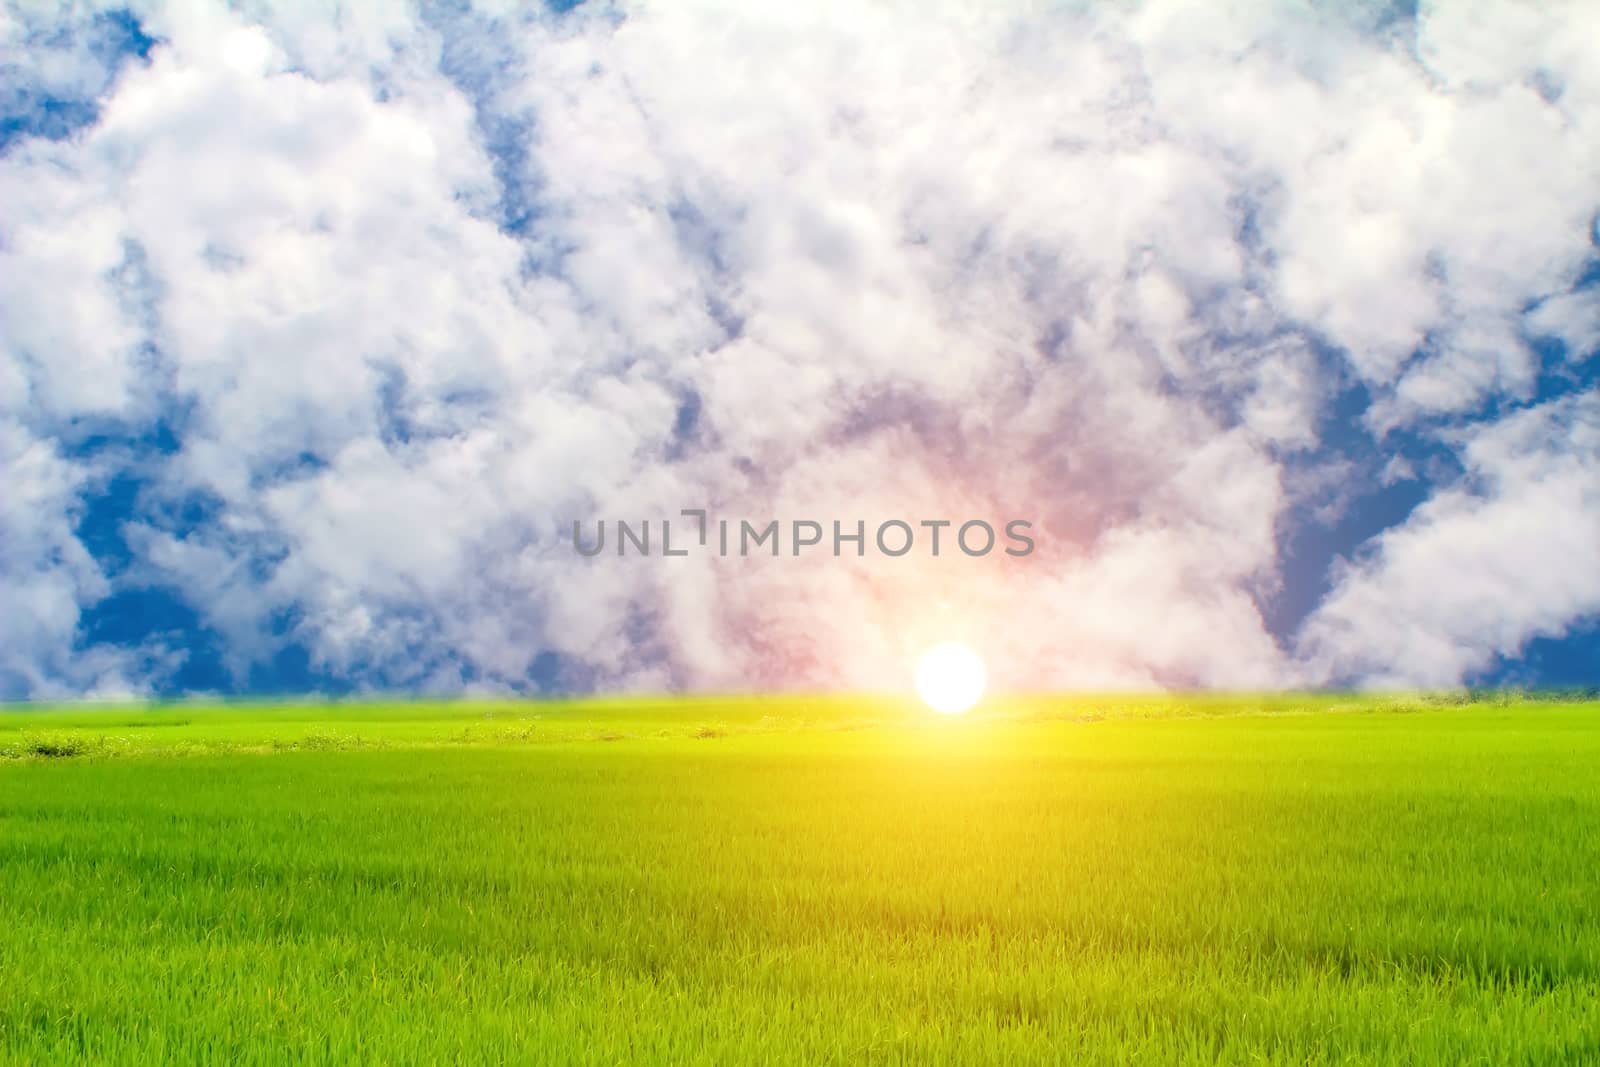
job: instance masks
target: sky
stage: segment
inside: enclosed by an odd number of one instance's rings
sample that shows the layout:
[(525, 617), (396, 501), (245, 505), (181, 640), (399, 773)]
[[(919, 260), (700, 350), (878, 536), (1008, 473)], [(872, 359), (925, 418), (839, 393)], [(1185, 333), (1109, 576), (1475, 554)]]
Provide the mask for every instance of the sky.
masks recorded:
[[(1600, 685), (1600, 166), (1600, 5), (1589, 2), (871, 3), (591, 3), (6, 4), (0, 33), (0, 698), (905, 688), (920, 650), (953, 639), (981, 651), (997, 689)], [(757, 523), (950, 520), (1030, 521), (1034, 552), (781, 555), (581, 556), (572, 524), (676, 519), (684, 508)]]

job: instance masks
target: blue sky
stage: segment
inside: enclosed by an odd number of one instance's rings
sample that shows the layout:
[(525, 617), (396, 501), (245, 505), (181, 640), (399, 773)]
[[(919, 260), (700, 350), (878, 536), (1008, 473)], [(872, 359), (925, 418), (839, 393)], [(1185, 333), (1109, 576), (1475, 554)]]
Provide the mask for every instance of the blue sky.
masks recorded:
[[(1575, 42), (1600, 31), (1590, 5), (1434, 7), (1241, 5), (1224, 15), (1153, 3), (1120, 9), (743, 9), (562, 5), (531, 13), (458, 4), (324, 17), (266, 4), (255, 21), (223, 7), (7, 9), (0, 63), (0, 457), (7, 485), (0, 515), (0, 696), (898, 687), (921, 647), (960, 638), (983, 650), (999, 686), (1600, 685), (1600, 82)], [(573, 520), (673, 517), (686, 506), (736, 518), (1033, 520), (1041, 549), (1029, 559), (581, 560), (565, 539)]]

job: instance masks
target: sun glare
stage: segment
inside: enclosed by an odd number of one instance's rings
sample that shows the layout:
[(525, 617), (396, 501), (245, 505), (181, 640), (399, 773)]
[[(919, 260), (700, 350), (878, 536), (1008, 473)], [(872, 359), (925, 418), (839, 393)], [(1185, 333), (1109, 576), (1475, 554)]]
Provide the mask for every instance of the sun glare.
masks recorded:
[(923, 701), (936, 711), (945, 714), (960, 714), (975, 705), (983, 695), (986, 683), (986, 671), (982, 659), (971, 649), (959, 643), (946, 643), (931, 648), (922, 656), (916, 671), (916, 688)]

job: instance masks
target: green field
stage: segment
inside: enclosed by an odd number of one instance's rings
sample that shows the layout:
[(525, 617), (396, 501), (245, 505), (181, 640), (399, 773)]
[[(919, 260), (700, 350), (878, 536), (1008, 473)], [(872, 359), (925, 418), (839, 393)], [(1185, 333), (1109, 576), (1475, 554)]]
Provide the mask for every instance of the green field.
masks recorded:
[(0, 714), (0, 1058), (12, 1062), (706, 1063), (1298, 1063), (1595, 1064), (1600, 1056), (1600, 703), (1327, 697), (1035, 698), (944, 721), (893, 700), (820, 699), (30, 711)]

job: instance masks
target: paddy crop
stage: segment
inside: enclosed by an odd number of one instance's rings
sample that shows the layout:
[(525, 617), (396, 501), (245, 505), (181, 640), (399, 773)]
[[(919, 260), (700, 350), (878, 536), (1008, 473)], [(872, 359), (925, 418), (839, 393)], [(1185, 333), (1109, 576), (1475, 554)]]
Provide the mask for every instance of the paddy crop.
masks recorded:
[(890, 699), (736, 698), (678, 701), (53, 710), (0, 715), (0, 1058), (18, 1061), (697, 1063), (1595, 1063), (1600, 1052), (1600, 704), (1572, 701), (1230, 696), (1197, 698), (1032, 697), (946, 721)]

